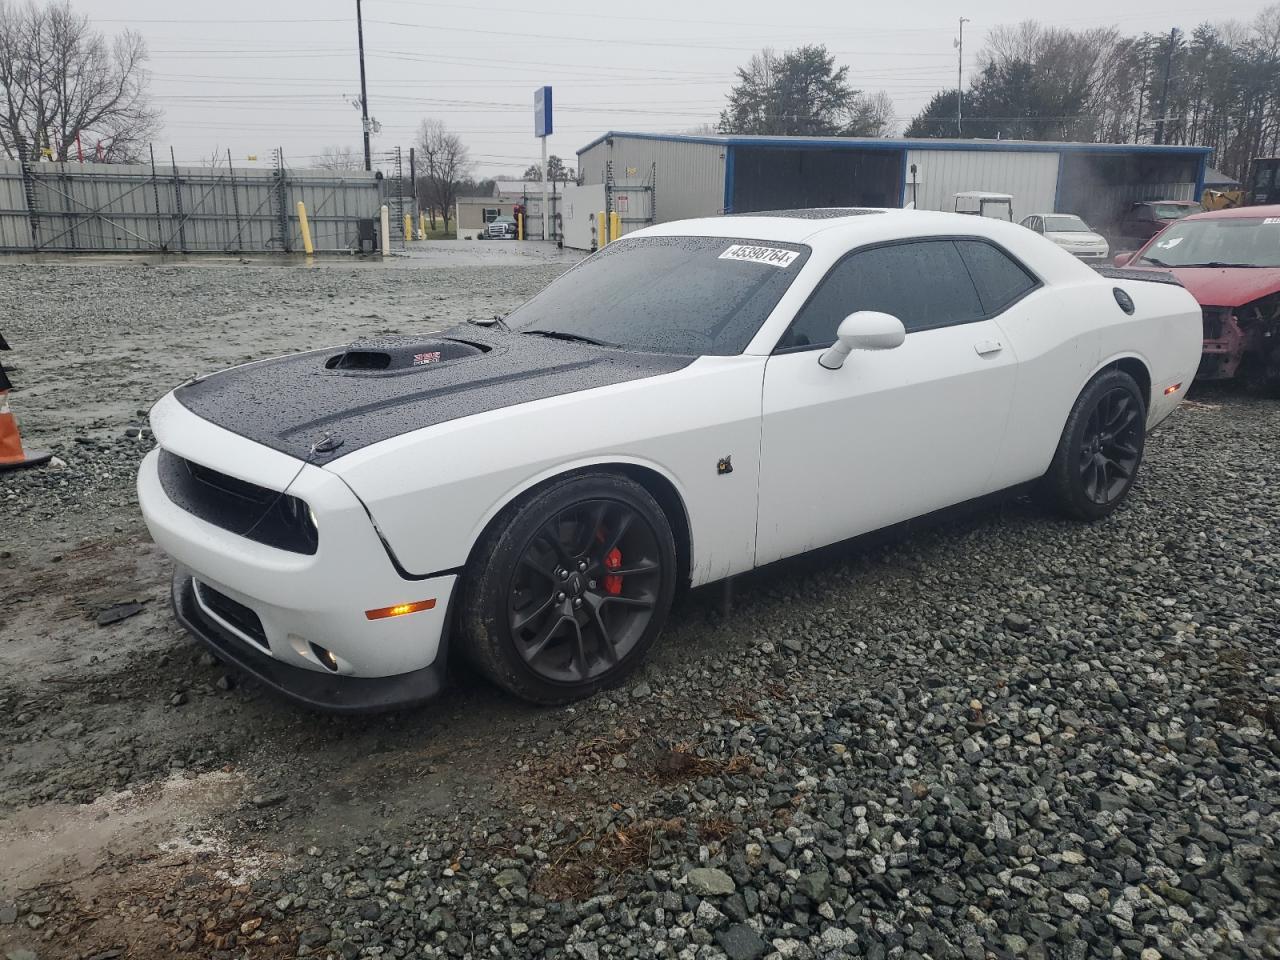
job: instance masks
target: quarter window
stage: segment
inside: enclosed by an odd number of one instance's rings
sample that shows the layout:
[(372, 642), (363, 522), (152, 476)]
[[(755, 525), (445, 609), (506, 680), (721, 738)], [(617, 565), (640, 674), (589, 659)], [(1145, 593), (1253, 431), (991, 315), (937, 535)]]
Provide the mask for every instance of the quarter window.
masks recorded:
[(957, 247), (971, 275), (986, 315), (993, 316), (1004, 310), (1038, 286), (1038, 281), (1006, 253), (992, 244), (978, 240), (956, 240)]
[(908, 333), (981, 320), (985, 313), (970, 275), (952, 239), (939, 239), (899, 243), (852, 253), (833, 267), (798, 314), (779, 344), (779, 349), (829, 345), (835, 341), (837, 328), (844, 318), (857, 311), (880, 311), (900, 318)]

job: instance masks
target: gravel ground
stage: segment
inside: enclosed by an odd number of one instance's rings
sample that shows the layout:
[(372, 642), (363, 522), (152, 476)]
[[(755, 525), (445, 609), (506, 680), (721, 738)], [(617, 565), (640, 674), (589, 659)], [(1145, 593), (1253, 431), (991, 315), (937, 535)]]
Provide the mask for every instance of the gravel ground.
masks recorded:
[[(124, 436), (142, 408), (187, 374), (239, 359), (506, 309), (563, 270), (566, 262), (455, 248), (390, 267), (0, 265), (0, 286), (17, 306), (3, 330), (19, 349), (14, 406), (29, 440), (55, 447), (65, 468), (0, 477), (0, 766), (0, 952), (13, 957), (394, 957), (731, 958), (1280, 957), (1280, 563), (1271, 544), (1280, 522), (1280, 404), (1222, 391), (1199, 390), (1150, 441), (1141, 479), (1126, 508), (1094, 526), (1064, 523), (1019, 500), (783, 563), (740, 579), (727, 617), (713, 591), (684, 600), (650, 663), (623, 688), (567, 709), (535, 709), (512, 701), (465, 673), (438, 703), (395, 717), (338, 719), (299, 712), (230, 675), (181, 636), (164, 605), (169, 566), (150, 544), (133, 504), (132, 475), (150, 440)], [(123, 601), (142, 605), (136, 616), (99, 628), (97, 614)]]

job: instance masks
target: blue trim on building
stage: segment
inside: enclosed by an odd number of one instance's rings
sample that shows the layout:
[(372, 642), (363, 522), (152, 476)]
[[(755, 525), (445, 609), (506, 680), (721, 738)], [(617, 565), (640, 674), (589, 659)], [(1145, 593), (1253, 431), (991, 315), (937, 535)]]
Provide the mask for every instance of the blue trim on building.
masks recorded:
[(611, 137), (717, 145), (727, 148), (734, 146), (786, 149), (910, 150), (1024, 152), (1040, 153), (1161, 154), (1169, 155), (1192, 154), (1207, 158), (1213, 148), (1200, 146), (986, 140), (904, 139), (772, 137), (726, 135), (720, 136), (702, 136), (611, 131), (596, 138), (577, 151), (578, 156)]
[(1202, 198), (1208, 165), (1208, 154), (1201, 157), (1197, 174), (1197, 179), (1193, 199), (1199, 203)]
[(1061, 196), (1063, 185), (1063, 164), (1060, 157), (1057, 167), (1055, 183), (1055, 193), (1052, 212), (1056, 213), (1060, 212), (1061, 202)]
[(728, 214), (733, 213), (733, 196), (735, 177), (735, 169), (734, 165), (735, 151), (732, 146), (726, 146), (725, 151), (724, 182), (724, 194), (723, 213)]
[(903, 148), (901, 155), (900, 180), (901, 185), (899, 207), (905, 209), (907, 203), (906, 194), (908, 183), (908, 165), (909, 149)]

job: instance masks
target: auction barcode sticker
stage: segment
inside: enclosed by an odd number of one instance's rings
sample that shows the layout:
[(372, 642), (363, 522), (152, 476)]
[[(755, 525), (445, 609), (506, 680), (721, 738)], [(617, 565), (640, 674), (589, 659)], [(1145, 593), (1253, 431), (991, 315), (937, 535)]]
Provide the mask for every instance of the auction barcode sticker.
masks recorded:
[(718, 259), (724, 259), (766, 264), (782, 268), (788, 267), (798, 256), (797, 252), (780, 248), (753, 245), (737, 244), (730, 247), (720, 255)]
[(1274, 217), (1266, 218), (1262, 221), (1264, 225), (1276, 224), (1280, 224), (1280, 218)]

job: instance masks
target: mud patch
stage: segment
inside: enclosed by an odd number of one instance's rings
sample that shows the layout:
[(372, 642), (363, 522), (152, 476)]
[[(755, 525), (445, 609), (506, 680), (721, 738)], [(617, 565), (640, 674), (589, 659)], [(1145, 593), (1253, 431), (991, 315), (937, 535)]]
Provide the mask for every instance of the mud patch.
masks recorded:
[(133, 789), (108, 794), (89, 804), (48, 804), (20, 810), (0, 822), (0, 861), (6, 865), (0, 880), (0, 895), (7, 898), (47, 886), (88, 882), (111, 866), (140, 857), (187, 855), (217, 849), (209, 836), (202, 836), (197, 843), (182, 836), (196, 829), (212, 812), (229, 804), (244, 789), (242, 777), (230, 772), (217, 771), (193, 776), (174, 776)]

